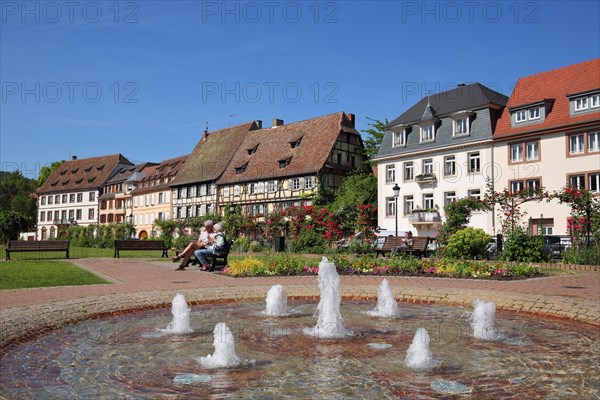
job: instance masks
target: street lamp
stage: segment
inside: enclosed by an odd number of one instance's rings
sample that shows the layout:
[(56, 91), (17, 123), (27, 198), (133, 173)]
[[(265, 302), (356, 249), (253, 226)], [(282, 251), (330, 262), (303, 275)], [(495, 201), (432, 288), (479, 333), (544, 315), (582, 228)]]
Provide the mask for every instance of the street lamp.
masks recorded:
[(400, 192), (400, 187), (399, 187), (396, 182), (394, 186), (392, 189), (394, 194), (395, 202), (395, 235), (397, 238), (398, 234), (398, 199)]

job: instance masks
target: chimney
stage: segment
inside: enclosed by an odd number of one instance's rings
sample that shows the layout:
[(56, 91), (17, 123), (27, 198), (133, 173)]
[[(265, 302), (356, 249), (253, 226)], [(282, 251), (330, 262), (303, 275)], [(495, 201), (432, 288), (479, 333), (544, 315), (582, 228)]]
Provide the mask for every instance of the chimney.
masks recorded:
[(466, 86), (465, 83), (458, 83), (457, 87), (462, 87)]
[(347, 115), (347, 116), (350, 121), (352, 128), (356, 127), (355, 126), (355, 114), (351, 113), (350, 113), (348, 114)]
[(257, 129), (262, 129), (262, 120), (256, 120), (254, 121), (257, 127)]
[(72, 158), (72, 160), (77, 160), (77, 156), (75, 155), (73, 155)]
[(207, 128), (203, 131), (203, 135), (202, 139), (203, 141), (206, 140), (209, 134), (208, 131), (208, 127), (205, 127)]
[(284, 120), (280, 119), (273, 119), (272, 123), (272, 127), (275, 128), (275, 127), (284, 125)]

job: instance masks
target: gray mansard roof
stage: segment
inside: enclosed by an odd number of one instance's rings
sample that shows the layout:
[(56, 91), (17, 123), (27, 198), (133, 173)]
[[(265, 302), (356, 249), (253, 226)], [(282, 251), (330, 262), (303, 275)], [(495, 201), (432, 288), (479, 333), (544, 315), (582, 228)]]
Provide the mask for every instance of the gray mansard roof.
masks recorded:
[[(478, 83), (474, 83), (426, 97), (422, 99), (386, 126), (386, 130), (377, 158), (410, 153), (426, 150), (439, 149), (450, 146), (491, 139), (498, 118), (502, 109), (508, 101), (508, 97)], [(452, 137), (452, 117), (461, 114), (470, 115), (470, 135)], [(420, 126), (429, 123), (434, 123), (436, 130), (434, 142), (420, 143)], [(405, 146), (392, 147), (392, 139), (393, 131), (399, 131), (406, 130), (407, 134)]]

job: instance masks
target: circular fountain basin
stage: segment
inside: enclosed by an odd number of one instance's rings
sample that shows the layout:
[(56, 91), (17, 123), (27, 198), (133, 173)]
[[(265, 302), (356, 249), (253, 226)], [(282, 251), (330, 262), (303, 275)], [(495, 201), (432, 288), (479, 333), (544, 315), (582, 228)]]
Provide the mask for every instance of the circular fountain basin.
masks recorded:
[[(373, 308), (373, 302), (343, 302), (341, 308), (345, 328), (353, 332), (352, 336), (342, 339), (316, 338), (302, 334), (303, 328), (315, 327), (314, 313), (317, 303), (290, 301), (290, 306), (297, 311), (292, 317), (278, 318), (261, 315), (264, 303), (220, 304), (192, 307), (190, 321), (193, 332), (179, 335), (147, 335), (169, 323), (172, 317), (168, 309), (158, 309), (113, 317), (96, 319), (61, 328), (34, 339), (14, 344), (5, 350), (1, 360), (0, 381), (3, 395), (9, 399), (104, 398), (218, 398), (222, 397), (295, 399), (304, 398), (336, 399), (343, 398), (363, 399), (412, 398), (513, 398), (598, 398), (600, 394), (600, 355), (598, 328), (586, 324), (533, 317), (500, 310), (496, 313), (495, 328), (504, 334), (503, 340), (491, 341), (476, 340), (472, 335), (468, 316), (464, 308), (430, 305), (426, 306), (400, 303), (400, 318), (371, 318), (364, 313)], [(257, 360), (254, 364), (234, 368), (206, 369), (195, 359), (213, 353), (213, 329), (218, 322), (226, 322), (234, 335), (236, 353), (245, 358)], [(403, 363), (416, 330), (425, 327), (431, 339), (430, 350), (435, 359), (442, 361), (440, 366), (427, 370), (412, 370)]]

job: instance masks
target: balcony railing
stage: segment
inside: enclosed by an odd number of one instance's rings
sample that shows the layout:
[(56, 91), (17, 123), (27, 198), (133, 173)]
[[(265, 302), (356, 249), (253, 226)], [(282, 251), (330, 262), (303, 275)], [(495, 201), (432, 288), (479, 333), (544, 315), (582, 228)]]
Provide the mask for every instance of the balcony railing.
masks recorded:
[(438, 211), (418, 211), (413, 213), (409, 216), (409, 220), (413, 225), (428, 224), (432, 224), (441, 223), (441, 217)]
[(436, 181), (437, 179), (435, 175), (436, 174), (431, 174), (427, 173), (425, 174), (420, 174), (415, 176), (415, 181), (418, 183), (432, 183)]

